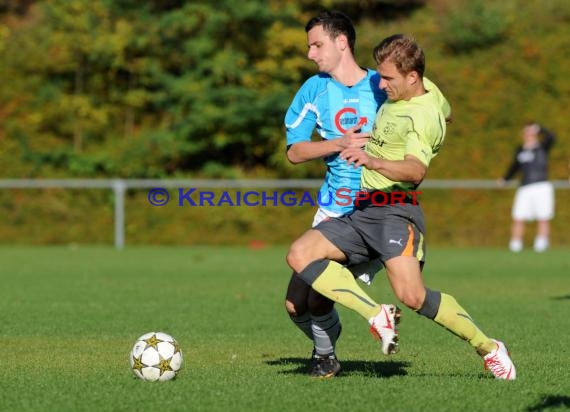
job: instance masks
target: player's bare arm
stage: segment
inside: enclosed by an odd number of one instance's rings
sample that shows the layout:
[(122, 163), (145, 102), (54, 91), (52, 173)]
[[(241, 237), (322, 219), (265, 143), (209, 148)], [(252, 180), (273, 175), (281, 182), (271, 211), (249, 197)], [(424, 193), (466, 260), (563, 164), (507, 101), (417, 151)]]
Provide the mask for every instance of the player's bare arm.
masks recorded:
[(407, 182), (411, 182), (418, 185), (424, 178), (428, 168), (418, 159), (414, 156), (407, 154), (403, 160), (388, 160), (379, 158), (372, 156), (360, 148), (347, 148), (341, 152), (341, 157), (351, 164), (355, 167), (362, 166), (370, 170), (377, 171), (389, 179), (394, 181)]
[(311, 160), (328, 156), (342, 151), (348, 148), (353, 147), (361, 148), (367, 144), (370, 132), (360, 132), (361, 125), (357, 125), (347, 130), (348, 131), (341, 137), (336, 139), (295, 143), (288, 149), (287, 154), (288, 160), (293, 164), (299, 164)]

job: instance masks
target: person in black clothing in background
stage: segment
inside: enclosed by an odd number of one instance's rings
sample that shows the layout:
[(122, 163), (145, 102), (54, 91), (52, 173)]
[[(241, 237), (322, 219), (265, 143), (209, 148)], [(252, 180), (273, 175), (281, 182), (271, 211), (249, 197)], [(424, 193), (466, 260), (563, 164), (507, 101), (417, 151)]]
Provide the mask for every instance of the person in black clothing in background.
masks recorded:
[(537, 221), (537, 231), (534, 241), (534, 251), (543, 252), (549, 247), (550, 221), (554, 215), (554, 189), (552, 183), (548, 179), (548, 154), (555, 141), (554, 134), (537, 123), (529, 121), (522, 130), (522, 145), (517, 148), (513, 161), (503, 177), (499, 181), (499, 186), (504, 186), (507, 180), (512, 179), (519, 170), (523, 176), (519, 187), (516, 192), (512, 210), (512, 221), (511, 237), (509, 245), (510, 251), (519, 252), (523, 249), (523, 240), (526, 221)]

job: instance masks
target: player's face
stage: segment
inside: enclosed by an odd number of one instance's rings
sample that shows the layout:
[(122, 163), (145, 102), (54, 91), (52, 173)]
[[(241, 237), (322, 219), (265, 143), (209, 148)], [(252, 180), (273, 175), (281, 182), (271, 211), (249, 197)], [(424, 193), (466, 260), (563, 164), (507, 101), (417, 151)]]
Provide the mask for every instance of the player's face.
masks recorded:
[(532, 145), (538, 143), (539, 139), (538, 136), (538, 132), (536, 126), (532, 125), (528, 125), (523, 128), (522, 135), (522, 139), (524, 144), (527, 145)]
[(394, 63), (388, 60), (387, 60), (378, 65), (377, 70), (381, 77), (379, 87), (386, 92), (388, 99), (392, 101), (407, 100), (410, 98), (410, 75), (402, 75), (397, 69)]
[(333, 72), (339, 63), (341, 55), (338, 43), (338, 38), (334, 40), (323, 30), (322, 26), (315, 26), (307, 33), (308, 49), (307, 57), (316, 63), (320, 72), (331, 73)]

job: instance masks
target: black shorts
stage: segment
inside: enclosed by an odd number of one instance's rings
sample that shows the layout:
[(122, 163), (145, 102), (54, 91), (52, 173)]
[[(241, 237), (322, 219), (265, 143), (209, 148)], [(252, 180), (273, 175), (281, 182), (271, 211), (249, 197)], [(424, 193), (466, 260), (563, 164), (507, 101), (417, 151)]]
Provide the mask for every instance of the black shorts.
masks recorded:
[(371, 206), (355, 210), (352, 214), (327, 220), (322, 222), (314, 228), (320, 232), (346, 255), (350, 265), (362, 263), (377, 258), (385, 262), (391, 258), (399, 256), (414, 256), (421, 262), (425, 262), (425, 242), (424, 238), (425, 226), (423, 211), (419, 205), (407, 204), (398, 204), (382, 206)]

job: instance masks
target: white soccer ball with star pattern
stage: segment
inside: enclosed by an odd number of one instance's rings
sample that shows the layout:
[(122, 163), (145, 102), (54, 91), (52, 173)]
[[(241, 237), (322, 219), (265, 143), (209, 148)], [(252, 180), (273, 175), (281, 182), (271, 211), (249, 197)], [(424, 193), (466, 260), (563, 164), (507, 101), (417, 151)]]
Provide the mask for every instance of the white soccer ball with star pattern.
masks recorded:
[(174, 338), (168, 334), (161, 332), (149, 332), (139, 337), (133, 347), (129, 357), (131, 367), (135, 376), (146, 381), (167, 381), (175, 378), (181, 367), (183, 362), (183, 358), (182, 353), (178, 344)]

